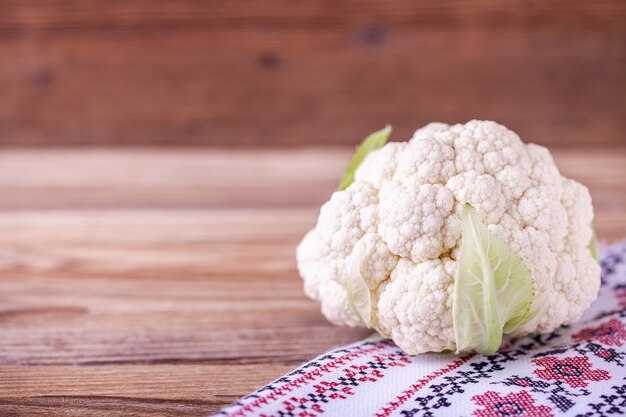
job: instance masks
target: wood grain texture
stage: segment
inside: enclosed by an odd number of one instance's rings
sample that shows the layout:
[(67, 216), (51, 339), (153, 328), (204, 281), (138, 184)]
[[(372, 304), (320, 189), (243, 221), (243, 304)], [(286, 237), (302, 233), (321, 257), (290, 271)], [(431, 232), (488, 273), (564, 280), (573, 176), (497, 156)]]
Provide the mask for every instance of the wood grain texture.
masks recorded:
[[(0, 150), (0, 210), (26, 209), (187, 208), (270, 208), (319, 207), (335, 189), (351, 153), (349, 148), (317, 148), (292, 149), (178, 149), (174, 150), (136, 149), (122, 151), (110, 149), (84, 150)], [(608, 149), (592, 148), (581, 150), (555, 147), (552, 152), (562, 173), (588, 185), (591, 190), (596, 208), (622, 208), (626, 203), (624, 192), (624, 179), (626, 175), (626, 147)]]
[[(207, 411), (220, 405), (238, 400), (243, 392), (249, 392), (267, 382), (266, 374), (284, 374), (294, 368), (290, 365), (272, 364), (255, 365), (185, 364), (153, 364), (149, 365), (123, 365), (70, 367), (66, 366), (0, 366), (0, 416), (37, 416), (48, 417), (56, 415), (83, 417), (122, 416), (126, 417), (147, 416), (207, 416)], [(228, 386), (224, 386), (219, 375), (229, 375), (231, 380)], [(31, 396), (23, 396), (25, 392), (38, 393)], [(84, 395), (89, 392), (97, 392), (97, 395)], [(77, 386), (84, 387), (77, 393)]]
[(395, 125), (397, 138), (406, 138), (416, 127), (433, 120), (463, 122), (473, 118), (495, 119), (512, 127), (527, 140), (550, 145), (626, 145), (626, 3), (618, 0), (582, 1), (549, 0), (409, 1), (300, 1), (274, 0), (253, 4), (244, 1), (154, 0), (70, 1), (0, 0), (0, 145), (251, 145), (350, 144), (388, 123)]
[[(323, 319), (316, 304), (304, 297), (295, 266), (294, 247), (315, 221), (319, 206), (335, 187), (350, 149), (314, 149), (302, 150), (192, 150), (0, 151), (0, 374), (0, 416), (204, 416), (326, 350), (365, 337), (367, 331), (333, 327)], [(596, 228), (601, 239), (614, 241), (626, 236), (626, 192), (623, 180), (626, 173), (626, 147), (607, 150), (556, 150), (554, 154), (563, 173), (588, 184), (596, 205)]]

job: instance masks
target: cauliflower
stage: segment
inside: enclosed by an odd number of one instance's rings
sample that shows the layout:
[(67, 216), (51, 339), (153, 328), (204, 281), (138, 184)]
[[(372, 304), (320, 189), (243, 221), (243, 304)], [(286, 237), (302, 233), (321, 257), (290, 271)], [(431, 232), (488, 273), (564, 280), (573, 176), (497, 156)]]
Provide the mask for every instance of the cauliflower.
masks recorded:
[(600, 283), (600, 268), (594, 256), (596, 250), (591, 197), (586, 187), (575, 181), (561, 176), (548, 150), (535, 144), (524, 144), (516, 133), (495, 122), (474, 120), (464, 124), (432, 123), (418, 130), (408, 142), (385, 143), (391, 131), (388, 127), (369, 136), (354, 155), (338, 191), (323, 205), (315, 228), (308, 232), (297, 249), (297, 263), (307, 296), (320, 301), (322, 313), (333, 324), (374, 328), (409, 354), (448, 350), (493, 353), (499, 348), (504, 334), (521, 335), (536, 332), (546, 332), (577, 321), (597, 295)]

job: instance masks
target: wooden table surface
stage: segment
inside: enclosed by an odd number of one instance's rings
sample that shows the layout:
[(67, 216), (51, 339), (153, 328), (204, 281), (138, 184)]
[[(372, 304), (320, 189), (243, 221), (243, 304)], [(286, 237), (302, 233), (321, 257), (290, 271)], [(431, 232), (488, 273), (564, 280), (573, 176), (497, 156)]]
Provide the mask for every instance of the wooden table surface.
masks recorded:
[[(294, 261), (294, 247), (316, 218), (318, 208), (336, 186), (349, 149), (245, 150), (88, 150), (0, 151), (0, 412), (1, 416), (205, 416), (329, 348), (365, 337), (366, 331), (333, 327), (323, 319), (316, 304), (304, 298)], [(611, 241), (626, 237), (626, 148), (553, 151), (563, 173), (589, 185), (595, 202), (598, 237)]]

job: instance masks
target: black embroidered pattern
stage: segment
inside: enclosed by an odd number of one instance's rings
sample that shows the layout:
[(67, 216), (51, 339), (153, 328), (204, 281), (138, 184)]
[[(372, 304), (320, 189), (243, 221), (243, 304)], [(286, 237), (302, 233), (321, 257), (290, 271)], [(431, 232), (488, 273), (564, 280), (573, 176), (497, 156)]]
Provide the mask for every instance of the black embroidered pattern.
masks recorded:
[(626, 408), (626, 384), (621, 384), (623, 385), (611, 386), (611, 394), (604, 394), (600, 396), (601, 401), (588, 404), (588, 412), (577, 414), (576, 417), (615, 417), (624, 415)]
[(515, 348), (498, 352), (491, 356), (478, 356), (474, 362), (468, 363), (470, 370), (460, 370), (451, 376), (445, 376), (442, 383), (430, 385), (427, 389), (430, 394), (414, 397), (415, 406), (402, 410), (399, 414), (405, 417), (430, 417), (434, 415), (432, 411), (444, 407), (451, 407), (450, 399), (459, 394), (465, 393), (468, 386), (486, 382), (498, 371), (504, 370), (504, 364), (515, 361), (521, 357), (530, 355), (532, 351), (546, 345), (554, 339), (560, 336), (554, 332), (546, 335), (539, 335), (526, 339)]

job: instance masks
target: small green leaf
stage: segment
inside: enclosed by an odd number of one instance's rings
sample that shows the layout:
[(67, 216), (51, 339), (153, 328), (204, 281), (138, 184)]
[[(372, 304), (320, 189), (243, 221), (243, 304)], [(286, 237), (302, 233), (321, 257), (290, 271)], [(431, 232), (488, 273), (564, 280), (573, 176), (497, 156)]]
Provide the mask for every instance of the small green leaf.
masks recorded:
[(473, 207), (465, 204), (462, 225), (462, 243), (457, 264), (457, 270), (454, 283), (452, 313), (457, 352), (474, 350), (485, 355), (494, 354), (501, 346), (503, 334), (510, 333), (526, 320), (534, 297), (533, 281), (530, 271), (519, 256), (515, 255), (505, 242), (489, 231), (486, 225), (482, 223)]
[(597, 236), (595, 232), (595, 230), (592, 225), (592, 237), (588, 246), (592, 256), (596, 262), (599, 262), (600, 258), (598, 241), (597, 240)]
[(356, 149), (349, 162), (339, 186), (337, 190), (343, 190), (345, 189), (354, 182), (354, 175), (356, 170), (365, 158), (371, 151), (383, 147), (387, 141), (392, 131), (391, 125), (387, 125), (386, 127), (367, 136)]
[(353, 313), (365, 324), (368, 329), (373, 329), (381, 336), (386, 339), (390, 338), (375, 324), (372, 315), (372, 311), (371, 292), (365, 281), (362, 268), (364, 260), (368, 259), (371, 255), (371, 248), (369, 248), (362, 242), (357, 242), (352, 252), (348, 274), (347, 287), (347, 296), (349, 305)]
[(368, 250), (363, 242), (357, 242), (352, 252), (347, 283), (347, 294), (348, 302), (352, 310), (359, 319), (369, 328), (371, 327), (371, 313), (372, 309), (371, 302), (371, 293), (363, 277), (362, 269), (363, 259), (367, 254)]

